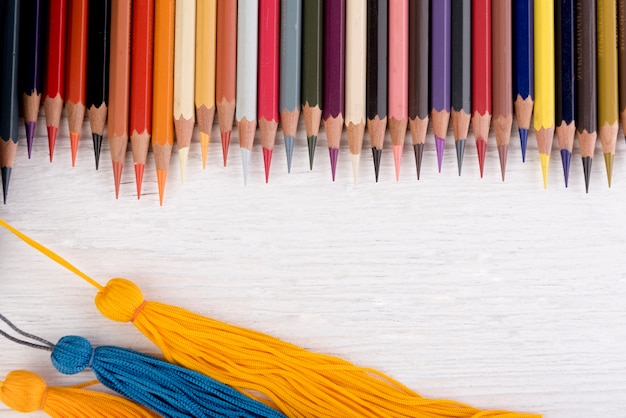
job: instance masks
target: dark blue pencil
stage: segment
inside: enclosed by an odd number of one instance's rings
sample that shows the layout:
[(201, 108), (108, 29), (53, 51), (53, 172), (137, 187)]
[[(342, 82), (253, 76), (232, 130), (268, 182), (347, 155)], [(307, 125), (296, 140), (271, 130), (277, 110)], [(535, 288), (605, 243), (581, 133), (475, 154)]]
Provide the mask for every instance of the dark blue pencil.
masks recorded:
[(514, 105), (520, 138), (520, 142), (522, 153), (522, 160), (525, 161), (528, 133), (532, 116), (534, 101), (534, 49), (533, 44), (534, 40), (533, 31), (533, 0), (514, 0), (513, 19), (513, 73), (513, 85)]

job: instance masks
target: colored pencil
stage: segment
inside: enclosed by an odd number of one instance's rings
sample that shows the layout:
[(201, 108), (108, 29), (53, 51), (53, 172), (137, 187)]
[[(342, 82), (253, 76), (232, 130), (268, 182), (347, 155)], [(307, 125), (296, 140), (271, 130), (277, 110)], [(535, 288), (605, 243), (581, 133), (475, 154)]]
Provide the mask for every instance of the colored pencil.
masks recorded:
[(43, 20), (47, 18), (44, 0), (24, 0), (21, 7), (20, 40), (20, 72), (24, 119), (28, 154), (28, 158), (31, 157), (34, 135), (41, 101), (42, 85), (41, 75), (43, 54), (44, 49), (42, 40)]
[(623, 133), (626, 140), (626, 0), (618, 0), (618, 61), (619, 107), (620, 115)]
[(257, 95), (258, 105), (258, 119), (263, 155), (266, 183), (268, 183), (273, 151), (279, 119), (279, 68), (280, 46), (280, 0), (259, 0), (259, 33), (258, 56), (258, 91)]
[(302, 99), (302, 110), (306, 133), (310, 168), (312, 169), (317, 139), (322, 115), (323, 85), (323, 37), (324, 31), (323, 0), (303, 0), (302, 61), (302, 78), (301, 83)]
[(472, 7), (472, 110), (472, 125), (475, 137), (481, 178), (483, 177), (485, 156), (486, 152), (492, 113), (492, 55), (491, 50), (492, 46), (491, 35), (491, 0), (472, 0)]
[(154, 155), (158, 185), (160, 206), (163, 205), (164, 195), (171, 154), (174, 142), (173, 110), (174, 60), (175, 8), (175, 0), (158, 0), (155, 7), (154, 30), (153, 88), (152, 127), (152, 150)]
[(396, 181), (399, 180), (402, 153), (405, 139), (408, 121), (408, 73), (409, 69), (408, 58), (408, 0), (390, 0), (388, 5), (389, 21), (394, 23), (389, 28), (389, 35), (388, 106), (389, 127), (393, 151)]
[(195, 79), (195, 105), (199, 131), (203, 169), (206, 169), (208, 151), (215, 112), (216, 53), (217, 23), (217, 0), (196, 0), (196, 24)]
[(184, 182), (186, 170), (186, 166), (195, 122), (194, 91), (195, 45), (196, 1), (176, 1), (174, 67), (174, 100), (173, 113), (180, 168), (180, 180)]
[(255, 135), (257, 122), (257, 75), (258, 11), (258, 0), (238, 0), (237, 37), (237, 60), (236, 115), (237, 127), (240, 145), (244, 183), (247, 184), (247, 180), (249, 168), (249, 162)]
[(555, 75), (554, 40), (554, 3), (543, 0), (535, 0), (534, 7), (534, 61), (535, 65), (534, 78), (535, 92), (534, 115), (534, 124), (540, 157), (544, 185), (546, 189), (550, 154), (554, 135), (555, 113)]
[(87, 49), (88, 35), (88, 18), (89, 0), (69, 0), (68, 7), (67, 57), (66, 72), (66, 107), (71, 147), (72, 166), (74, 166), (86, 108)]
[(324, 3), (324, 83), (324, 103), (322, 116), (326, 133), (331, 167), (332, 180), (334, 181), (341, 136), (343, 131), (344, 109), (345, 61), (345, 0), (329, 1)]
[(18, 131), (19, 106), (18, 101), (18, 60), (20, 5), (20, 0), (11, 0), (0, 3), (1, 14), (0, 15), (2, 37), (0, 58), (0, 170), (3, 188), (3, 201), (6, 205), (10, 178), (19, 140)]
[(111, 0), (103, 0), (90, 3), (88, 31), (89, 32), (87, 62), (87, 87), (86, 104), (92, 135), (96, 168), (98, 170), (102, 143), (107, 116), (109, 85), (110, 40), (111, 6)]
[(617, 38), (616, 19), (617, 14), (616, 5), (616, 0), (597, 0), (597, 60), (598, 82), (598, 131), (603, 150), (608, 182), (608, 186), (611, 186), (613, 163), (619, 126), (618, 93), (617, 46), (616, 42)]
[(150, 142), (152, 127), (153, 83), (153, 48), (154, 16), (155, 0), (134, 0), (132, 10), (132, 27), (131, 48), (132, 52), (130, 103), (130, 114), (129, 127), (138, 199), (140, 199), (143, 176)]
[(67, 9), (67, 0), (50, 0), (49, 7), (48, 34), (46, 67), (44, 85), (44, 111), (46, 120), (50, 157), (52, 163), (57, 134), (62, 113), (65, 94), (65, 72)]
[(113, 52), (110, 57), (108, 131), (115, 186), (116, 200), (119, 196), (119, 190), (128, 140), (129, 97), (130, 89), (130, 43), (132, 18), (131, 13), (132, 0), (121, 0), (112, 2), (111, 11), (111, 35), (110, 48)]
[(281, 39), (280, 46), (280, 108), (281, 122), (284, 138), (288, 172), (292, 171), (291, 167), (295, 137), (299, 119), (301, 100), (301, 49), (302, 27), (302, 0), (281, 0), (281, 26), (280, 33)]
[(559, 145), (564, 176), (565, 186), (568, 186), (571, 157), (576, 129), (575, 124), (575, 75), (574, 71), (575, 55), (574, 29), (575, 25), (574, 6), (574, 0), (560, 0), (555, 3), (555, 69), (556, 81), (555, 112), (556, 134)]
[(412, 0), (409, 4), (409, 101), (408, 109), (409, 123), (416, 163), (417, 179), (420, 179), (423, 152), (429, 119), (429, 4), (429, 0)]
[(226, 167), (231, 134), (234, 121), (236, 101), (237, 46), (237, 2), (230, 0), (218, 0), (217, 11), (216, 69), (216, 103), (220, 132), (224, 167)]
[(588, 194), (593, 157), (597, 139), (597, 125), (598, 121), (597, 104), (597, 69), (596, 52), (597, 48), (596, 13), (596, 0), (576, 0), (576, 102), (577, 110), (576, 127), (583, 168), (586, 191)]
[(492, 3), (492, 49), (497, 52), (492, 58), (493, 123), (500, 163), (502, 181), (505, 181), (506, 164), (508, 152), (513, 115), (512, 80), (512, 63), (511, 0), (497, 0)]
[(514, 54), (513, 77), (513, 86), (514, 106), (520, 139), (520, 145), (522, 153), (522, 161), (525, 162), (528, 136), (532, 117), (534, 102), (534, 0), (514, 0), (514, 20), (513, 39), (514, 45), (513, 50)]
[(388, 36), (388, 0), (367, 0), (367, 29), (366, 96), (367, 127), (370, 139), (376, 182), (378, 182), (381, 158), (387, 124), (387, 89), (388, 49), (387, 44)]
[[(351, 157), (354, 182), (356, 185), (358, 178), (359, 164), (366, 122), (366, 89), (367, 33), (367, 3), (361, 0), (346, 0), (346, 44), (345, 67), (346, 74), (350, 75), (345, 82), (345, 123)], [(406, 88), (404, 94), (406, 95)]]
[(467, 0), (451, 0), (451, 103), (451, 114), (459, 176), (461, 174), (465, 146), (471, 118), (471, 2)]
[(451, 83), (451, 50), (451, 5), (450, 0), (440, 0), (432, 3), (431, 18), (431, 38), (432, 42), (431, 63), (432, 84), (431, 89), (431, 113), (438, 163), (438, 171), (441, 172), (442, 162), (450, 115)]

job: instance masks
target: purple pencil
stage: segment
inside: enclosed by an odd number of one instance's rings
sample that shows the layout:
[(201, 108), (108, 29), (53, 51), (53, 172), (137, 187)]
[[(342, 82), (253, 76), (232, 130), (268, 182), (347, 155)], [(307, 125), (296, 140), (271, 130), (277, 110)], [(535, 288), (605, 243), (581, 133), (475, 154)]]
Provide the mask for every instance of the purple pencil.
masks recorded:
[(450, 116), (450, 69), (451, 55), (450, 51), (451, 41), (451, 0), (439, 0), (431, 3), (431, 37), (432, 41), (431, 72), (431, 101), (432, 107), (431, 112), (437, 155), (439, 172), (441, 172), (442, 163), (445, 141), (447, 134)]
[(344, 121), (344, 82), (345, 46), (345, 0), (338, 0), (334, 1), (325, 1), (324, 6), (324, 94), (323, 102), (324, 107), (322, 116), (327, 138), (331, 166), (332, 178), (334, 182), (338, 154)]

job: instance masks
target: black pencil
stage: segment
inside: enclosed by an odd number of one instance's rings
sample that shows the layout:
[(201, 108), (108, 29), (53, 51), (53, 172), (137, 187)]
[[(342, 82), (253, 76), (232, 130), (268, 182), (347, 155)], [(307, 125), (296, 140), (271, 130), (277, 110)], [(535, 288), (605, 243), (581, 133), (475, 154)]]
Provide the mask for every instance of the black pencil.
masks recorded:
[(464, 0), (451, 0), (451, 114), (459, 176), (461, 174), (465, 145), (468, 133), (471, 117), (471, 2)]

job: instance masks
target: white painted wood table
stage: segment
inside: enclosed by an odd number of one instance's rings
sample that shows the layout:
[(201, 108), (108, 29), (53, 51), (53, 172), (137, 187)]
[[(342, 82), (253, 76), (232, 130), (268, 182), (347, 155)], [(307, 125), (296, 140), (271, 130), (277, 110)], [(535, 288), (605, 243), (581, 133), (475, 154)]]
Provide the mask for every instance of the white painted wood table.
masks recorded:
[[(282, 135), (279, 130), (269, 184), (265, 184), (259, 138), (255, 142), (248, 185), (244, 187), (236, 130), (233, 135), (227, 168), (222, 167), (218, 129), (214, 127), (207, 170), (202, 172), (197, 129), (192, 144), (185, 185), (179, 182), (178, 155), (174, 149), (163, 208), (159, 206), (153, 159), (150, 154), (141, 201), (136, 198), (131, 152), (127, 156), (119, 201), (115, 199), (108, 144), (104, 143), (100, 170), (95, 172), (89, 126), (85, 123), (76, 166), (72, 169), (65, 119), (60, 132), (53, 163), (49, 163), (44, 122), (40, 117), (32, 159), (27, 160), (25, 141), (20, 142), (7, 205), (0, 206), (0, 216), (64, 257), (102, 284), (114, 276), (135, 280), (147, 298), (180, 306), (226, 322), (262, 331), (318, 352), (331, 354), (386, 372), (426, 397), (455, 399), (478, 407), (542, 413), (547, 418), (626, 417), (626, 222), (626, 147), (620, 130), (612, 187), (608, 189), (601, 150), (598, 142), (589, 194), (585, 194), (580, 155), (575, 147), (569, 189), (564, 189), (558, 148), (554, 143), (547, 190), (543, 190), (536, 142), (531, 134), (526, 163), (522, 164), (516, 127), (511, 140), (506, 181), (501, 181), (494, 137), (489, 142), (484, 179), (480, 179), (473, 136), (468, 139), (462, 177), (458, 177), (451, 131), (448, 136), (442, 173), (437, 173), (432, 132), (428, 136), (421, 181), (417, 181), (412, 147), (407, 136), (400, 180), (395, 182), (391, 147), (387, 137), (379, 183), (375, 183), (369, 141), (365, 139), (358, 186), (353, 184), (347, 141), (343, 137), (336, 182), (331, 181), (326, 139), (321, 132), (312, 172), (309, 167), (302, 125), (297, 138), (291, 174), (287, 174)], [(96, 290), (4, 231), (0, 231), (0, 311), (27, 331), (53, 341), (69, 333), (85, 336), (97, 345), (114, 344), (157, 354), (157, 349), (130, 324), (116, 324), (99, 315), (92, 301)], [(43, 375), (50, 384), (62, 385), (92, 379), (88, 372), (70, 378), (56, 373), (47, 354), (0, 339), (0, 379), (13, 369), (28, 369)], [(20, 416), (1, 405), (0, 417)]]

